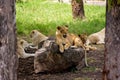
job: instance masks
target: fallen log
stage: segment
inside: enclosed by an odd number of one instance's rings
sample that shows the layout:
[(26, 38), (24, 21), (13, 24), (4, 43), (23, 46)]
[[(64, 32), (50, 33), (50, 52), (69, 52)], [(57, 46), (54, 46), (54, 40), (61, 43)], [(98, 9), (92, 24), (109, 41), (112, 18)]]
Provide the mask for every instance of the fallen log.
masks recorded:
[(79, 63), (82, 64), (81, 66), (84, 66), (84, 61), (83, 62), (84, 58), (84, 50), (81, 48), (75, 48), (71, 47), (67, 50), (65, 50), (62, 54), (59, 50), (59, 47), (58, 46), (55, 42), (55, 41), (46, 40), (43, 44), (42, 47), (43, 48), (41, 48), (35, 52), (34, 63), (34, 67), (35, 73), (44, 72), (58, 72), (63, 71), (73, 66), (77, 66)]

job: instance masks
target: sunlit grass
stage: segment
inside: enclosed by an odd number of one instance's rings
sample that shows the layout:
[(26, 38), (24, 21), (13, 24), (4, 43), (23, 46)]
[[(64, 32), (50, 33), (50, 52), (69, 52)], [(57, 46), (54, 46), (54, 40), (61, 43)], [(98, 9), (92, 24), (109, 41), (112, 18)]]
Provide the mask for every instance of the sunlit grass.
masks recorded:
[(29, 0), (28, 2), (22, 3), (17, 3), (16, 6), (16, 11), (17, 29), (17, 33), (20, 35), (29, 35), (30, 31), (34, 29), (36, 29), (42, 32), (43, 34), (48, 35), (55, 35), (55, 31), (57, 26), (60, 25), (65, 25), (65, 24), (69, 25), (69, 31), (77, 34), (84, 33), (90, 34), (94, 32), (98, 31), (104, 27), (105, 27), (105, 6), (94, 6), (86, 5), (84, 6), (85, 12), (85, 16), (87, 17), (83, 20), (73, 20), (72, 16), (71, 5), (67, 4), (59, 3), (54, 3), (50, 1), (42, 0)]

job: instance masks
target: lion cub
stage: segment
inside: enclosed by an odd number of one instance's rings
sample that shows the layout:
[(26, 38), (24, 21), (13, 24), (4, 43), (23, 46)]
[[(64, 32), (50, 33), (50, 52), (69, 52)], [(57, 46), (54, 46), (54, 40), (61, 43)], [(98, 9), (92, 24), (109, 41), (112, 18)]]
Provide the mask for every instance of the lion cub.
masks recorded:
[(16, 52), (18, 56), (18, 58), (26, 58), (32, 56), (36, 55), (34, 54), (29, 54), (24, 51), (25, 47), (28, 47), (29, 46), (28, 42), (22, 39), (17, 39), (17, 52)]
[(64, 50), (69, 48), (71, 46), (77, 47), (81, 47), (84, 48), (84, 45), (82, 41), (79, 36), (76, 36), (78, 35), (68, 33), (68, 26), (66, 25), (64, 26), (58, 26), (56, 32), (56, 42), (59, 46), (60, 52), (64, 52)]
[(89, 36), (88, 37), (86, 43), (86, 45), (93, 44), (104, 44), (105, 43), (104, 38), (105, 40), (105, 29), (104, 27), (101, 31), (94, 33)]
[(90, 46), (92, 45), (85, 45), (86, 42), (88, 37), (87, 34), (80, 34), (79, 36), (81, 39), (85, 47), (85, 48), (87, 51), (92, 50), (97, 50), (97, 48), (95, 47)]
[(59, 46), (60, 53), (61, 52), (65, 52), (63, 51), (67, 49), (71, 46), (76, 47), (82, 47), (85, 51), (85, 62), (86, 66), (88, 66), (87, 61), (87, 56), (85, 47), (80, 37), (74, 34), (70, 34), (68, 31), (68, 26), (66, 25), (64, 26), (58, 26), (56, 32), (56, 42)]
[(32, 30), (30, 34), (30, 38), (32, 39), (32, 44), (36, 46), (38, 49), (38, 44), (43, 41), (48, 39), (48, 37), (44, 35), (37, 30)]

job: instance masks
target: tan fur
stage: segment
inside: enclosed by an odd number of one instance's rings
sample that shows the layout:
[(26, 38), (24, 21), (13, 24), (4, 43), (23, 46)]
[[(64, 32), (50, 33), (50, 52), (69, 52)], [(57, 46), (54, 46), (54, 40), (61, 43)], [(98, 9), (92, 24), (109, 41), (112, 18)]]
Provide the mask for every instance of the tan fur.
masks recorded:
[(69, 48), (71, 46), (77, 47), (81, 47), (84, 48), (84, 43), (83, 45), (82, 41), (79, 36), (76, 36), (78, 35), (68, 33), (68, 27), (66, 26), (58, 26), (56, 32), (56, 42), (59, 46), (60, 48), (60, 52), (64, 52), (64, 50)]
[(29, 54), (24, 51), (24, 48), (29, 46), (28, 42), (22, 39), (18, 39), (17, 42), (17, 52), (16, 52), (18, 56), (18, 58), (26, 58), (32, 56), (36, 55), (34, 54)]
[(68, 31), (68, 26), (58, 26), (56, 32), (56, 42), (59, 46), (60, 52), (64, 52), (64, 50), (69, 48), (71, 46), (78, 47), (82, 47), (85, 51), (85, 62), (86, 66), (88, 66), (87, 62), (87, 58), (86, 51), (85, 47), (80, 37), (74, 34), (70, 34)]
[(84, 44), (85, 44), (88, 36), (86, 35), (88, 34), (80, 34), (79, 36), (81, 39), (83, 43)]
[(64, 49), (68, 49), (71, 44), (69, 40), (63, 37), (64, 36), (62, 35), (67, 36), (68, 30), (68, 28), (66, 27), (62, 27), (58, 26), (56, 32), (56, 42), (59, 46), (60, 52), (64, 52)]
[(32, 30), (30, 34), (30, 36), (32, 40), (33, 46), (34, 44), (37, 48), (38, 46), (38, 44), (43, 41), (48, 39), (48, 37), (47, 37), (41, 33), (37, 30)]
[(81, 39), (84, 45), (86, 50), (88, 51), (89, 50), (96, 50), (98, 48), (94, 47), (90, 46), (91, 45), (85, 45), (86, 42), (88, 37), (86, 34), (80, 34), (79, 36)]
[(88, 37), (86, 43), (86, 45), (93, 44), (93, 43), (98, 44), (104, 44), (105, 42), (104, 43), (105, 35), (105, 29), (104, 27), (101, 31), (94, 33), (89, 36)]

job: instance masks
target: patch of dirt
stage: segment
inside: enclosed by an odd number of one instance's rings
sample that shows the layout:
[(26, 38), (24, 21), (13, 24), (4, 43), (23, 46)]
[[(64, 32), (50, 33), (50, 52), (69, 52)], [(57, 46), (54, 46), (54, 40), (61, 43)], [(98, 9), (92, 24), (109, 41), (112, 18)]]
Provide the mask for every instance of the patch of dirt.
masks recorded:
[[(19, 59), (18, 77), (18, 80), (102, 80), (102, 70), (103, 66), (104, 54), (104, 45), (93, 45), (95, 46), (99, 49), (95, 51), (89, 51), (88, 54), (88, 61), (89, 67), (86, 67), (81, 70), (76, 70), (72, 69), (71, 71), (59, 73), (45, 73), (35, 74), (34, 71), (34, 66), (33, 61), (34, 63), (34, 58), (32, 57), (25, 59)], [(79, 67), (78, 65), (77, 67)]]

